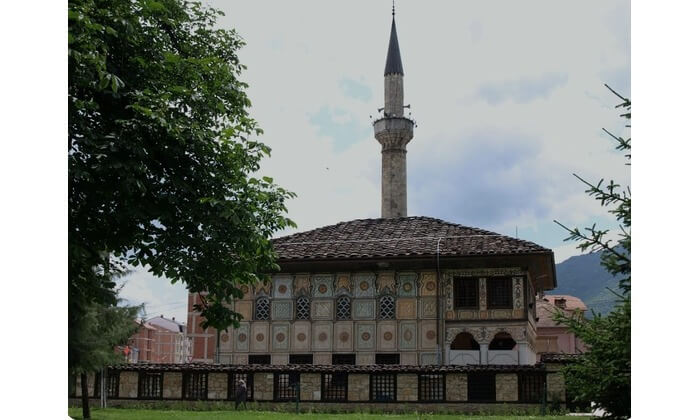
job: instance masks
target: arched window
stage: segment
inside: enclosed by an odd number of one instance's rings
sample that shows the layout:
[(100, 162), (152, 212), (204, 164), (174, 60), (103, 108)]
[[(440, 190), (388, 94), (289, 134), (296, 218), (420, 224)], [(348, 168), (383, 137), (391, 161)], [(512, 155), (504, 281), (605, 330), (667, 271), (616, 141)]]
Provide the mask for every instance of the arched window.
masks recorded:
[(308, 297), (304, 296), (300, 296), (296, 301), (296, 320), (308, 320), (310, 317), (310, 301)]
[(450, 345), (450, 350), (479, 350), (481, 345), (475, 340), (471, 334), (465, 332), (461, 332), (454, 339)]
[(254, 319), (259, 320), (270, 320), (270, 299), (264, 296), (256, 299)]
[(385, 296), (380, 297), (379, 302), (379, 309), (378, 311), (379, 315), (379, 319), (387, 320), (388, 319), (395, 319), (395, 302), (392, 296), (385, 295)]
[(509, 334), (504, 332), (499, 332), (501, 333), (497, 333), (489, 345), (489, 350), (511, 350), (515, 347), (516, 343)]
[(340, 296), (336, 301), (336, 320), (351, 320), (351, 307), (350, 298), (347, 296)]

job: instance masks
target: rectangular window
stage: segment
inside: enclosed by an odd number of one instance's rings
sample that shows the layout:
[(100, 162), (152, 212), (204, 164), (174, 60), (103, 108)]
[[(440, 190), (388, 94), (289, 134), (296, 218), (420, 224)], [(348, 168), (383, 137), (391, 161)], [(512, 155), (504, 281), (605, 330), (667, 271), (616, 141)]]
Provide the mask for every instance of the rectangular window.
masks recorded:
[(479, 304), (478, 292), (479, 288), (479, 278), (463, 277), (454, 277), (454, 296), (455, 308), (460, 309), (479, 309)]
[(471, 402), (492, 402), (496, 400), (495, 373), (480, 373), (469, 373), (467, 382), (468, 394), (468, 400)]
[[(105, 382), (105, 387), (107, 391), (107, 398), (118, 398), (119, 378), (119, 372), (115, 371), (107, 370), (107, 378)], [(97, 398), (101, 397), (101, 388), (102, 386), (101, 381), (102, 375), (101, 371), (96, 371), (94, 378), (93, 397)]]
[(418, 374), (418, 388), (419, 392), (418, 396), (418, 400), (424, 402), (440, 402), (445, 400), (445, 376), (442, 374)]
[(385, 354), (379, 353), (375, 355), (375, 365), (396, 365), (400, 364), (400, 354)]
[(138, 398), (143, 399), (162, 399), (163, 377), (163, 372), (148, 372), (140, 371), (138, 379)]
[(207, 400), (208, 380), (208, 376), (206, 372), (183, 372), (183, 398), (187, 400)]
[(355, 354), (333, 354), (332, 357), (332, 364), (335, 365), (355, 365), (356, 363), (356, 358)]
[(228, 391), (227, 400), (235, 400), (239, 381), (241, 380), (245, 381), (247, 389), (247, 401), (253, 401), (253, 386), (254, 384), (253, 379), (254, 375), (251, 373), (236, 373), (230, 372), (228, 378)]
[(546, 379), (544, 374), (540, 373), (521, 373), (518, 378), (519, 392), (519, 401), (525, 403), (540, 403), (544, 394), (545, 381)]
[(322, 375), (322, 401), (347, 401), (347, 394), (348, 374), (343, 372), (344, 373), (327, 373)]
[(289, 355), (289, 364), (313, 364), (313, 355), (311, 354), (303, 354), (299, 355)]
[(279, 373), (275, 374), (274, 391), (274, 397), (275, 401), (295, 401), (297, 397), (297, 392), (299, 388), (300, 377), (299, 373), (293, 372), (295, 373)]
[(371, 401), (377, 401), (381, 402), (386, 401), (396, 401), (396, 374), (384, 373), (386, 374), (370, 374), (370, 397)]
[(106, 385), (107, 394), (108, 398), (118, 398), (119, 392), (119, 383), (120, 371), (108, 371)]
[(270, 365), (271, 361), (271, 356), (269, 355), (249, 355), (248, 358), (248, 364), (251, 365), (255, 364), (262, 365)]
[(487, 305), (488, 309), (512, 309), (512, 279), (509, 277), (498, 277), (496, 278), (489, 278), (487, 281)]

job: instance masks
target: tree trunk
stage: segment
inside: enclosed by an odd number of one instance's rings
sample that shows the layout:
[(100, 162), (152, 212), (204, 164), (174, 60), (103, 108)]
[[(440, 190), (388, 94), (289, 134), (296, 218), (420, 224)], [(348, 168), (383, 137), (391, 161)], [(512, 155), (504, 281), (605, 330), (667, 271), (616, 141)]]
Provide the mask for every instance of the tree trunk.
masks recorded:
[(85, 373), (81, 373), (81, 392), (83, 415), (83, 419), (86, 420), (90, 419), (90, 413), (88, 393), (88, 389), (87, 376)]

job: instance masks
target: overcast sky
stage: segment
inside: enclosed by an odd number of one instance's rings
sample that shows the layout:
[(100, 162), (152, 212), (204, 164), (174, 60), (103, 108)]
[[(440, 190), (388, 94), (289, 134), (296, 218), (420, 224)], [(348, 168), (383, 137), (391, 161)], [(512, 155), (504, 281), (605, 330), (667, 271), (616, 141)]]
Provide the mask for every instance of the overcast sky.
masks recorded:
[[(629, 186), (629, 169), (602, 128), (627, 136), (615, 106), (619, 101), (602, 84), (607, 83), (623, 95), (630, 96), (630, 1), (402, 1), (397, 2), (396, 21), (404, 73), (404, 98), (418, 124), (408, 148), (408, 215), (431, 216), (512, 236), (523, 238), (553, 249), (558, 263), (578, 252), (562, 241), (566, 233), (552, 221), (556, 219), (567, 225), (583, 227), (594, 223), (615, 229), (616, 223), (602, 207), (584, 193), (585, 188), (571, 173), (595, 182), (603, 176)], [(380, 216), (380, 145), (373, 137), (370, 119), (383, 104), (383, 77), (391, 20), (391, 0), (341, 1), (221, 1), (208, 2), (225, 13), (219, 26), (234, 29), (248, 42), (238, 55), (248, 68), (242, 78), (250, 84), (251, 114), (265, 131), (262, 140), (272, 148), (272, 157), (264, 162), (261, 172), (299, 196), (287, 205), (300, 231), (348, 220)], [(186, 292), (183, 285), (152, 277), (140, 268), (128, 277), (121, 295), (133, 303), (145, 302), (149, 316), (163, 315), (186, 320)]]

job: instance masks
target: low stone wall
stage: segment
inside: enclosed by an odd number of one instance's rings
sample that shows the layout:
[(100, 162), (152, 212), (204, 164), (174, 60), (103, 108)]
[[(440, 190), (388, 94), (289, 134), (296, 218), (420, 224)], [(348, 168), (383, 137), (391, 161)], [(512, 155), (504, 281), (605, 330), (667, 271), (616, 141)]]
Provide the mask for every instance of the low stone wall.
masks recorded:
[[(160, 404), (181, 403), (187, 405), (192, 396), (184, 394), (183, 376), (191, 372), (206, 374), (200, 386), (206, 386), (204, 401), (197, 401), (199, 407), (203, 404), (229, 404), (231, 375), (248, 375), (248, 384), (253, 387), (253, 403), (262, 403), (270, 407), (285, 407), (284, 403), (276, 401), (275, 384), (279, 374), (293, 373), (299, 376), (299, 399), (305, 408), (325, 407), (329, 410), (344, 410), (348, 407), (366, 407), (372, 410), (382, 410), (386, 407), (394, 407), (386, 411), (400, 411), (407, 407), (429, 407), (425, 411), (431, 411), (438, 407), (454, 407), (447, 411), (471, 412), (484, 408), (488, 412), (494, 412), (496, 406), (521, 407), (539, 406), (533, 396), (533, 386), (539, 386), (539, 392), (544, 392), (544, 383), (533, 381), (531, 375), (546, 379), (547, 401), (565, 403), (564, 379), (559, 366), (501, 367), (465, 366), (426, 367), (384, 366), (328, 366), (298, 365), (276, 366), (198, 365), (124, 365), (110, 367), (112, 374), (118, 374), (118, 396), (109, 398), (109, 406), (126, 406), (136, 404)], [(371, 401), (371, 379), (373, 374), (395, 375), (395, 401)], [(161, 390), (146, 389), (155, 382), (145, 382), (139, 390), (140, 372), (162, 373), (162, 384), (155, 381), (156, 386), (162, 386)], [(347, 378), (346, 385), (334, 382), (330, 389), (332, 393), (324, 395), (324, 375), (335, 375), (339, 378)], [(470, 383), (479, 395), (479, 403), (470, 402)], [(138, 395), (142, 391), (147, 395), (163, 395), (159, 400), (149, 400)], [(91, 398), (94, 388), (94, 375), (87, 375)], [(431, 375), (432, 380), (424, 383), (420, 381), (421, 375)], [(421, 396), (427, 399), (444, 397), (444, 401), (421, 401)], [(520, 378), (528, 381), (521, 392)], [(419, 385), (432, 387), (419, 392)], [(490, 380), (484, 379), (484, 375), (493, 375)], [(76, 397), (80, 397), (79, 380)], [(491, 386), (490, 391), (484, 391), (484, 386)], [(492, 400), (482, 401), (488, 394)], [(346, 391), (347, 399), (343, 399), (343, 390)]]
[(496, 400), (500, 402), (505, 402), (518, 401), (518, 375), (513, 373), (511, 374), (495, 374), (496, 388)]
[[(87, 388), (89, 397), (94, 397), (94, 386), (95, 374), (87, 374)], [(81, 377), (79, 374), (76, 379), (76, 397), (82, 397), (82, 384)]]
[(182, 374), (178, 372), (165, 372), (163, 378), (163, 399), (182, 399)]
[(273, 400), (274, 396), (274, 374), (265, 372), (254, 373), (254, 399), (257, 400), (266, 401)]
[(120, 372), (119, 381), (119, 398), (138, 398), (138, 372), (128, 371)]
[(311, 373), (302, 373), (300, 376), (300, 399), (306, 401), (319, 401), (321, 398), (321, 374)]
[(447, 401), (464, 401), (468, 400), (468, 374), (446, 374), (446, 397)]
[(547, 402), (556, 402), (564, 404), (566, 400), (565, 379), (562, 372), (557, 371), (555, 372), (548, 372), (546, 377), (547, 385)]
[(211, 400), (223, 400), (227, 399), (228, 395), (228, 374), (224, 373), (220, 373), (210, 373), (208, 376), (208, 389), (207, 398)]
[(348, 401), (369, 401), (369, 375), (363, 374), (348, 374)]
[(418, 401), (418, 376), (414, 374), (397, 374), (397, 401)]

